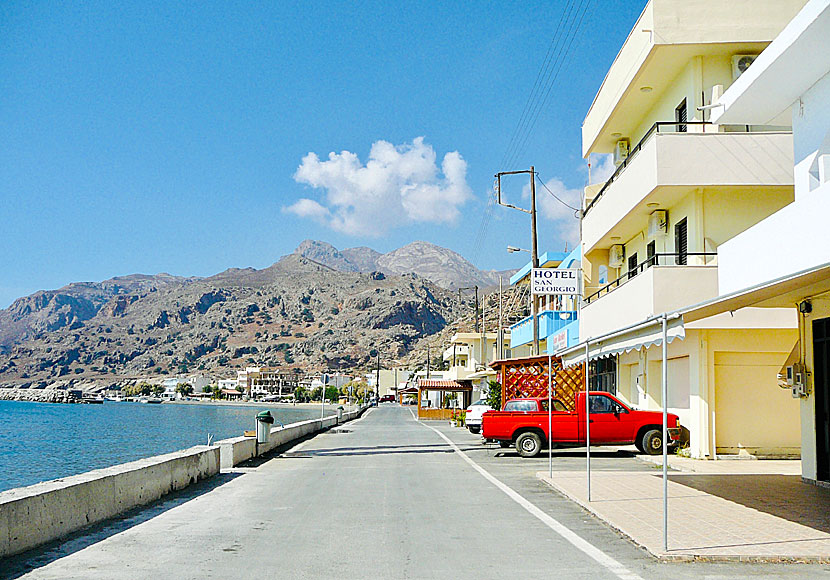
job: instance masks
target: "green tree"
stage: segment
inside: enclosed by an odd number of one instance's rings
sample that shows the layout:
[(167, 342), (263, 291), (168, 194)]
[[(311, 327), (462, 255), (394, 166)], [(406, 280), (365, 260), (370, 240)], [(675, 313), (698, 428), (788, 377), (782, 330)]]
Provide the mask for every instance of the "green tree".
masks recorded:
[(307, 389), (301, 386), (297, 386), (294, 391), (294, 397), (296, 401), (300, 402), (304, 402), (308, 401), (309, 397)]
[(501, 396), (502, 392), (501, 385), (495, 381), (488, 381), (488, 393), (485, 400), (490, 407), (496, 410), (500, 410), (502, 406)]
[(161, 385), (153, 385), (151, 391), (152, 389), (152, 394), (156, 396), (159, 396), (165, 392), (165, 387)]
[(336, 386), (326, 386), (325, 393), (326, 399), (332, 402), (337, 402), (340, 393)]
[(183, 397), (187, 397), (191, 395), (194, 391), (193, 386), (188, 383), (182, 382), (177, 384), (176, 388), (176, 392), (180, 394)]

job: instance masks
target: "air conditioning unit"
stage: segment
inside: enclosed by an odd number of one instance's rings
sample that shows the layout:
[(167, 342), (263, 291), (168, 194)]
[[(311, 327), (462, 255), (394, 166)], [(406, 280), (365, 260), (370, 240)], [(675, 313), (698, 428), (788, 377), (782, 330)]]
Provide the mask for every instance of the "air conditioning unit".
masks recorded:
[(608, 266), (611, 268), (621, 268), (624, 263), (625, 255), (624, 246), (621, 244), (615, 244), (610, 247), (609, 254), (609, 261)]
[(630, 143), (628, 139), (621, 139), (616, 142), (614, 151), (614, 155), (613, 159), (616, 166), (619, 166), (629, 155), (630, 147)]
[(757, 57), (757, 55), (732, 55), (732, 64), (733, 80), (737, 79), (742, 74), (747, 70)]
[(665, 236), (668, 232), (668, 212), (665, 210), (655, 210), (650, 214), (648, 222), (648, 236), (651, 237)]

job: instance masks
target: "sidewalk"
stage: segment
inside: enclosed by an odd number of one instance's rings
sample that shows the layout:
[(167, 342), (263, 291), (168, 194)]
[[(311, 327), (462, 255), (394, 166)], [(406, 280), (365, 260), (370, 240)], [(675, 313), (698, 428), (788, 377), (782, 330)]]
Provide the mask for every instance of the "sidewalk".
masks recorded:
[[(670, 465), (684, 472), (670, 471), (668, 487), (669, 504), (668, 551), (663, 550), (662, 474), (657, 464), (653, 472), (617, 472), (592, 470), (592, 502), (587, 502), (586, 471), (554, 472), (551, 479), (545, 471), (536, 476), (596, 515), (656, 556), (669, 560), (726, 560), (780, 562), (830, 562), (830, 490), (806, 484), (800, 480), (800, 461), (733, 460), (707, 461), (671, 457)], [(640, 458), (650, 462), (657, 458)]]

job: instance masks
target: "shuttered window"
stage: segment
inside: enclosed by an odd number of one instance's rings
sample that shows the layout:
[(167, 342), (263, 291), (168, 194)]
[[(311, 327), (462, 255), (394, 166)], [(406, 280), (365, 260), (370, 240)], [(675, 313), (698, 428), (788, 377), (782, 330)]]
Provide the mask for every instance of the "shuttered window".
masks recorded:
[(675, 114), (677, 124), (678, 122), (677, 129), (678, 132), (687, 132), (687, 125), (685, 124), (687, 121), (687, 103), (685, 98), (676, 109)]
[(656, 245), (654, 240), (647, 245), (647, 267), (653, 266), (657, 264), (657, 260), (655, 256), (656, 252)]
[(638, 266), (637, 257), (637, 253), (633, 253), (628, 259), (628, 278), (631, 279), (637, 275), (637, 264)]
[(687, 254), (688, 250), (687, 245), (687, 219), (685, 217), (675, 225), (675, 243), (676, 265), (687, 265)]

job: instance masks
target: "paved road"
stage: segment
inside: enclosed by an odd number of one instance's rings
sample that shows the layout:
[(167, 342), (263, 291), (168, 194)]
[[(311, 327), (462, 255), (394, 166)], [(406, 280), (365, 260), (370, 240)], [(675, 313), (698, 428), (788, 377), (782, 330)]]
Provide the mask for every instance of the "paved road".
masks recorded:
[[(24, 558), (0, 563), (0, 577), (56, 579), (141, 578), (167, 579), (252, 578), (422, 579), (557, 578), (693, 578), (830, 577), (830, 566), (660, 563), (536, 479), (535, 472), (546, 468), (547, 458), (529, 460), (481, 445), (481, 439), (442, 423), (417, 423), (407, 409), (386, 404), (338, 430), (324, 433), (258, 465), (236, 469), (120, 521)], [(652, 469), (625, 453), (598, 453), (596, 468)], [(557, 454), (557, 466), (581, 466), (584, 459), (574, 452)]]

